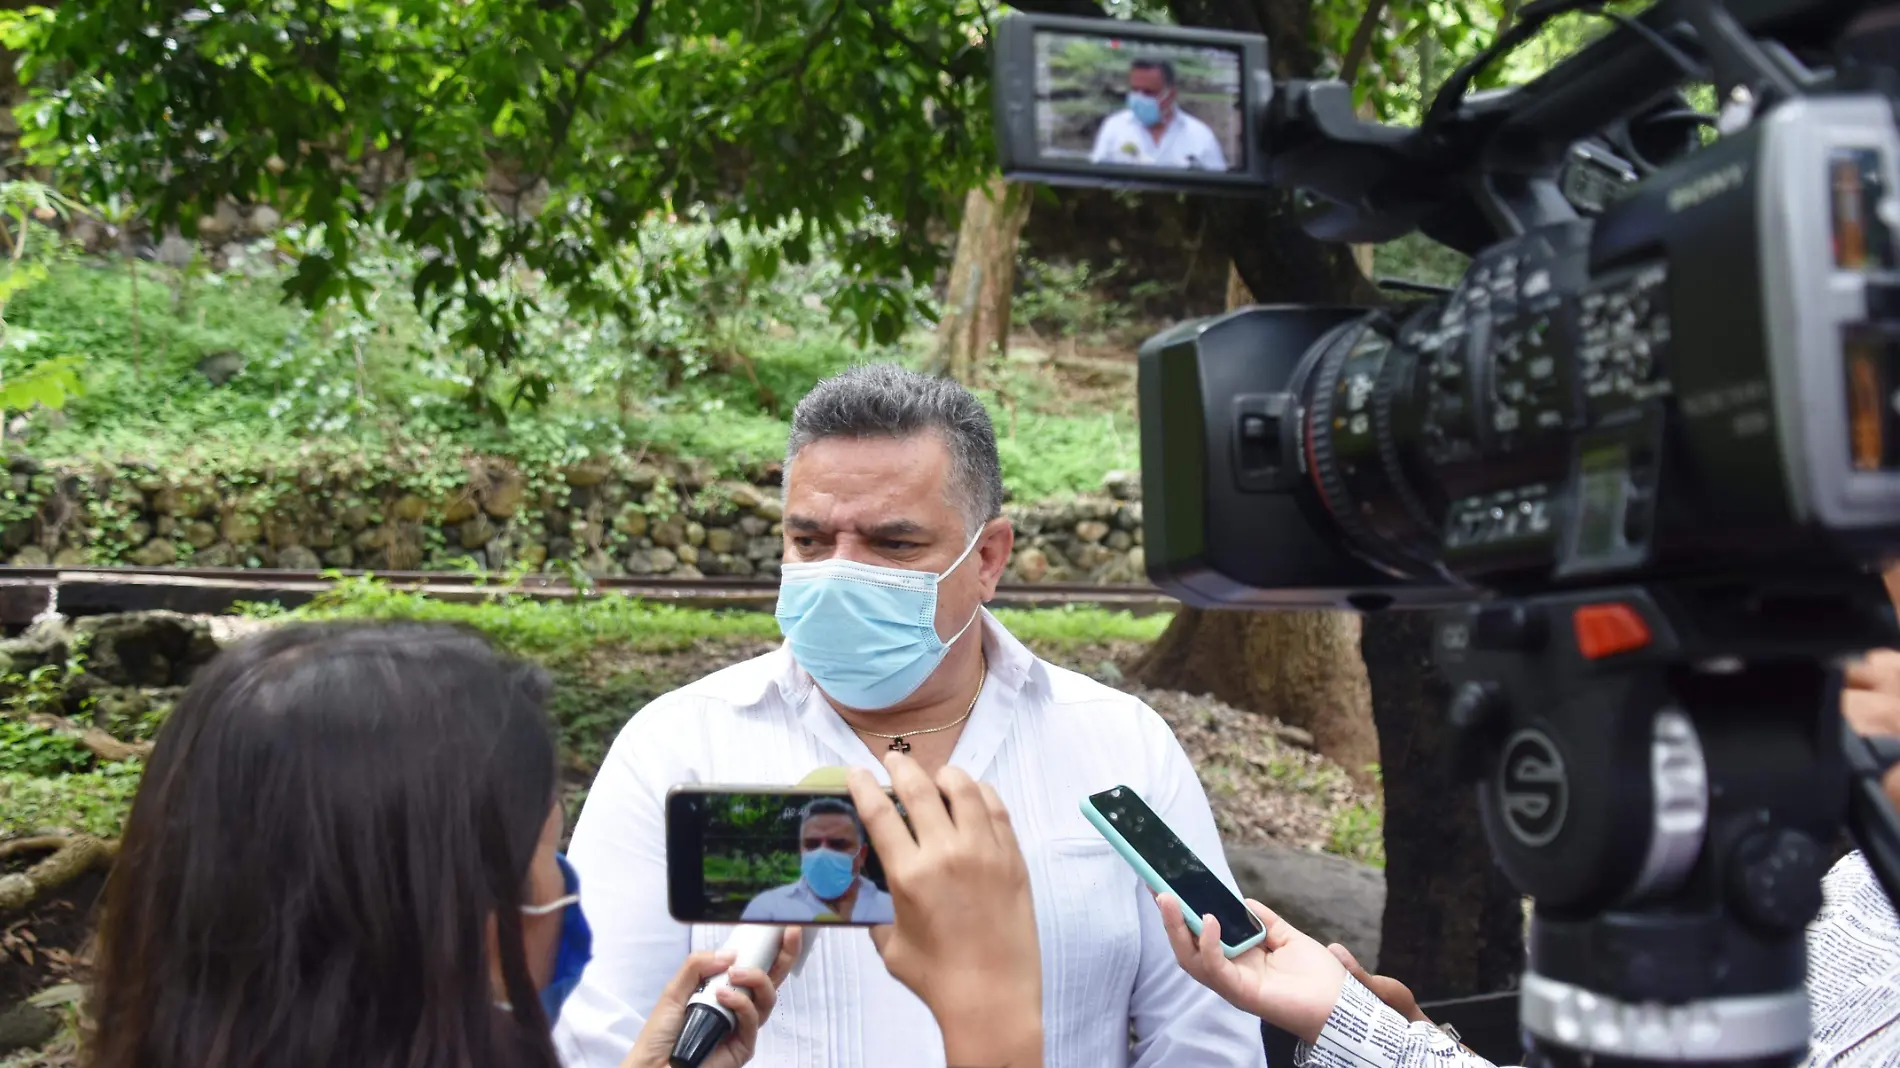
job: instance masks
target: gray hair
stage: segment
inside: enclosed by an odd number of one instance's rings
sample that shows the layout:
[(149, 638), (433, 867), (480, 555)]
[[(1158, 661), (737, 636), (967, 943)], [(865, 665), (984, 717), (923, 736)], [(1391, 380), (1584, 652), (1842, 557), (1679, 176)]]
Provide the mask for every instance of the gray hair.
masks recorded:
[(806, 823), (815, 816), (832, 815), (841, 815), (849, 817), (854, 825), (860, 844), (867, 842), (868, 838), (864, 825), (853, 804), (841, 798), (821, 797), (806, 804), (800, 811), (799, 825), (801, 834)]
[(986, 410), (973, 394), (953, 380), (921, 374), (890, 363), (860, 365), (819, 383), (799, 402), (792, 417), (785, 467), (788, 483), (793, 462), (804, 447), (827, 438), (880, 436), (902, 438), (933, 431), (941, 435), (950, 453), (949, 495), (965, 514), (968, 534), (973, 536), (983, 524), (1000, 515), (1005, 496), (993, 425)]

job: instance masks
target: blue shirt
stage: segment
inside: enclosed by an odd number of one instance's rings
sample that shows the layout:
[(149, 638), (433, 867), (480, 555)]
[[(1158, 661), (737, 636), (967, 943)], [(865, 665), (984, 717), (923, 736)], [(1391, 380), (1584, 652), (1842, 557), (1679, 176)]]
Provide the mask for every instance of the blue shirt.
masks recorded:
[[(834, 912), (802, 878), (791, 884), (763, 891), (748, 904), (742, 916), (742, 923), (810, 923), (821, 915)], [(861, 875), (856, 878), (856, 895), (850, 916), (840, 918), (852, 923), (888, 924), (895, 922), (893, 900), (887, 892), (879, 890), (871, 881)]]

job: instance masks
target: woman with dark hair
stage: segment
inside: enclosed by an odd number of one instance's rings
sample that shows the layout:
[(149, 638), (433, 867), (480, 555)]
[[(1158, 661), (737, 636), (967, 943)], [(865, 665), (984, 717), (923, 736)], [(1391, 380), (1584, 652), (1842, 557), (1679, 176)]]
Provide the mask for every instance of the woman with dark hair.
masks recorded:
[[(451, 629), (410, 625), (325, 625), (280, 628), (225, 652), (197, 678), (162, 729), (133, 806), (105, 895), (92, 1008), (93, 1028), (85, 1063), (96, 1068), (559, 1068), (549, 1030), (587, 958), (590, 941), (573, 872), (557, 852), (563, 827), (555, 741), (544, 707), (550, 683), (538, 668), (501, 657), (478, 637)], [(735, 990), (721, 993), (740, 1025), (708, 1064), (728, 1068), (743, 1064), (800, 942), (793, 935), (771, 974), (735, 968)], [(729, 956), (690, 956), (648, 1021), (628, 1068), (663, 1068), (693, 989), (731, 964)]]

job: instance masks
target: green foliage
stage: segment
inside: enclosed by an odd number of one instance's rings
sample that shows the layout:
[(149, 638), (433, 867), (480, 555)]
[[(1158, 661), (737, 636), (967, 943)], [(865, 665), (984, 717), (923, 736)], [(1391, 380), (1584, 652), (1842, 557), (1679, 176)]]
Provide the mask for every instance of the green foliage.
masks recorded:
[[(539, 411), (520, 413), (504, 430), (474, 416), (460, 399), (476, 372), (401, 294), (405, 260), (362, 256), (362, 270), (377, 278), (361, 310), (346, 305), (317, 316), (277, 302), (274, 272), (189, 275), (145, 264), (102, 265), (71, 259), (50, 260), (44, 281), (21, 291), (12, 308), (13, 323), (48, 343), (87, 353), (88, 395), (70, 405), (67, 425), (35, 439), (36, 450), (52, 455), (149, 456), (174, 469), (184, 452), (269, 464), (306, 451), (312, 440), (366, 457), (436, 453), (464, 448), (520, 459), (532, 466), (556, 466), (599, 452), (638, 450), (697, 454), (728, 468), (782, 451), (783, 405), (764, 405), (761, 395), (793, 401), (819, 379), (856, 361), (891, 356), (894, 350), (854, 345), (828, 326), (823, 298), (838, 281), (835, 262), (783, 273), (773, 286), (756, 285), (722, 306), (702, 294), (689, 310), (659, 308), (637, 335), (617, 324), (592, 325), (561, 316), (556, 301), (524, 328), (534, 343), (516, 367), (556, 383)], [(229, 359), (242, 369), (218, 386), (199, 368), (214, 359)], [(657, 229), (685, 243), (711, 227), (683, 224)], [(137, 345), (132, 344), (133, 288), (146, 292)], [(696, 283), (706, 294), (739, 285), (739, 280), (701, 275)], [(724, 373), (725, 360), (758, 367), (759, 388), (740, 373)], [(732, 424), (753, 428), (750, 433), (721, 433)], [(0, 362), (0, 373), (14, 377), (15, 363)]]
[(738, 638), (777, 638), (777, 623), (769, 613), (691, 609), (627, 597), (607, 596), (563, 602), (506, 596), (479, 603), (444, 602), (395, 588), (369, 577), (343, 579), (310, 604), (289, 614), (296, 619), (418, 620), (471, 626), (515, 652), (548, 657), (573, 656), (599, 644), (615, 644), (646, 652), (676, 652), (704, 640)]
[(1069, 604), (1050, 609), (994, 609), (993, 613), (1009, 632), (1026, 643), (1058, 647), (1122, 641), (1151, 642), (1157, 639), (1166, 628), (1172, 617), (1172, 613), (1160, 612), (1137, 616), (1125, 610), (1114, 610), (1093, 606)]
[(1132, 378), (1127, 383), (1128, 395), (1072, 391), (1044, 365), (1024, 365), (1006, 361), (988, 368), (984, 383), (973, 391), (991, 412), (1006, 488), (1015, 502), (1027, 502), (1098, 491), (1103, 476), (1110, 470), (1139, 468), (1139, 433), (1132, 406)]
[(1119, 261), (1104, 267), (1094, 267), (1085, 262), (1069, 264), (1050, 263), (1030, 256), (1021, 263), (1018, 274), (1019, 284), (1011, 308), (1013, 324), (1044, 336), (1098, 339), (1132, 326), (1132, 315), (1127, 305), (1102, 299), (1098, 293), (1124, 269)]
[(1131, 412), (1101, 409), (1091, 416), (1047, 414), (1033, 410), (1023, 411), (999, 428), (998, 452), (1004, 473), (1004, 484), (1016, 501), (1028, 502), (1098, 490), (1103, 474), (1112, 469), (1136, 469), (1139, 465), (1139, 433)]
[(1374, 247), (1375, 276), (1453, 287), (1462, 278), (1469, 261), (1468, 257), (1431, 241), (1419, 234), (1415, 233)]
[[(271, 492), (295, 498), (298, 472), (321, 471), (364, 488), (380, 484), (429, 497), (463, 484), (468, 453), (513, 459), (532, 480), (591, 455), (652, 455), (703, 460), (721, 477), (737, 477), (782, 455), (791, 407), (819, 380), (860, 362), (889, 359), (920, 367), (927, 357), (926, 331), (897, 346), (859, 345), (832, 326), (824, 299), (841, 283), (842, 269), (827, 256), (758, 284), (721, 306), (707, 301), (645, 334), (553, 318), (531, 324), (536, 346), (517, 366), (557, 382), (538, 408), (519, 410), (504, 428), (477, 417), (458, 399), (473, 373), (400, 293), (401, 260), (393, 253), (374, 267), (380, 282), (365, 299), (367, 315), (346, 304), (319, 315), (277, 301), (274, 270), (187, 273), (150, 264), (89, 261), (46, 250), (44, 279), (19, 291), (7, 313), (14, 326), (37, 339), (29, 350), (0, 347), (0, 384), (66, 352), (82, 353), (85, 394), (68, 402), (62, 421), (38, 421), (27, 442), (35, 456), (93, 465), (142, 460), (175, 480), (278, 471)], [(1107, 470), (1138, 463), (1132, 407), (1079, 401), (1038, 371), (1009, 367), (986, 392), (1003, 444), (1010, 490), (1024, 500), (1093, 489)], [(223, 359), (243, 366), (217, 386), (200, 366)], [(659, 228), (684, 243), (711, 225), (688, 221)], [(23, 510), (44, 495), (36, 491), (0, 503)], [(142, 293), (136, 346), (131, 329), (134, 287)], [(742, 280), (701, 277), (708, 289)]]
[(1340, 809), (1334, 813), (1330, 830), (1327, 851), (1382, 868), (1385, 864), (1382, 812), (1373, 806), (1355, 802)]
[(25, 145), (91, 200), (141, 204), (157, 224), (181, 223), (188, 235), (221, 198), (276, 204), (310, 228), (286, 240), (299, 262), (284, 290), (313, 307), (366, 300), (374, 286), (361, 253), (383, 234), (422, 258), (411, 287), (413, 301), (458, 352), (478, 355), (468, 388), (479, 412), (498, 416), (510, 397), (533, 400), (551, 381), (531, 370), (503, 391), (490, 375), (533, 349), (532, 325), (557, 298), (566, 318), (635, 331), (668, 301), (693, 292), (676, 259), (649, 243), (649, 227), (670, 213), (706, 206), (747, 232), (789, 227), (784, 243), (743, 256), (717, 234), (691, 255), (763, 278), (829, 244), (843, 268), (833, 307), (886, 343), (923, 314), (915, 282), (931, 278), (943, 255), (930, 227), (990, 167), (981, 11), (954, 0), (915, 5), (614, 4), (606, 0), (529, 5), (495, 0), (419, 5), (380, 0), (342, 5), (300, 0), (228, 14), (222, 6), (153, 8), (136, 0), (81, 0), (8, 14), (2, 30), (33, 93), (22, 111)]
[(83, 770), (90, 764), (91, 754), (73, 738), (49, 728), (11, 720), (0, 720), (0, 773), (18, 772), (25, 775), (46, 776)]
[(68, 398), (82, 393), (83, 389), (78, 376), (79, 357), (69, 355), (50, 359), (36, 365), (0, 385), (0, 412), (28, 410), (36, 405), (56, 411), (64, 406)]
[[(779, 632), (775, 619), (767, 612), (694, 609), (618, 595), (559, 601), (505, 595), (485, 602), (454, 602), (435, 600), (370, 577), (343, 578), (308, 605), (285, 614), (274, 606), (248, 606), (248, 614), (310, 620), (348, 619), (409, 620), (458, 624), (475, 628), (515, 652), (553, 658), (577, 655), (600, 645), (618, 645), (642, 652), (675, 652), (706, 640), (778, 640)], [(1053, 609), (997, 609), (994, 614), (1020, 639), (1051, 645), (1075, 645), (1113, 641), (1153, 641), (1165, 628), (1169, 618), (1164, 612), (1143, 616), (1091, 606), (1068, 605)], [(644, 680), (635, 675), (623, 681), (630, 691), (638, 691)]]
[[(71, 215), (72, 202), (50, 187), (32, 180), (0, 181), (0, 214), (10, 226), (0, 226), (0, 239), (5, 245), (6, 257), (0, 279), (0, 312), (19, 293), (45, 279), (47, 271), (42, 263), (25, 260), (36, 220), (52, 221)], [(40, 347), (41, 337), (32, 331), (13, 328), (0, 316), (0, 343), (11, 360), (0, 361), (0, 417), (6, 412), (26, 410), (37, 405), (54, 411), (63, 407), (68, 397), (83, 392), (77, 373), (78, 357), (69, 353), (39, 359), (9, 374), (7, 364)]]
[(767, 854), (731, 853), (705, 856), (703, 869), (708, 890), (715, 893), (723, 890), (748, 897), (756, 894), (759, 889), (789, 884), (801, 878), (800, 861), (797, 852), (775, 851)]
[(598, 768), (615, 736), (632, 716), (669, 687), (639, 670), (620, 671), (598, 679), (593, 673), (577, 668), (569, 670), (556, 666), (555, 671), (556, 684), (549, 699), (549, 711), (560, 732), (564, 746), (577, 764), (587, 768)]
[(0, 771), (0, 839), (51, 828), (82, 831), (104, 837), (118, 836), (137, 789), (141, 766), (136, 760), (102, 765), (92, 771), (45, 776), (15, 771)]
[[(1356, 101), (1385, 122), (1417, 123), (1425, 107), (1452, 73), (1496, 39), (1500, 27), (1514, 21), (1522, 4), (1516, 0), (1392, 0), (1379, 8), (1381, 16), (1352, 79)], [(1580, 50), (1612, 25), (1600, 15), (1573, 13), (1554, 18), (1534, 39), (1479, 71), (1469, 88), (1480, 91), (1523, 83)], [(1313, 5), (1323, 53), (1322, 70), (1329, 76), (1338, 76), (1367, 5), (1322, 3)], [(1603, 7), (1626, 16), (1647, 6), (1646, 0), (1618, 0)]]

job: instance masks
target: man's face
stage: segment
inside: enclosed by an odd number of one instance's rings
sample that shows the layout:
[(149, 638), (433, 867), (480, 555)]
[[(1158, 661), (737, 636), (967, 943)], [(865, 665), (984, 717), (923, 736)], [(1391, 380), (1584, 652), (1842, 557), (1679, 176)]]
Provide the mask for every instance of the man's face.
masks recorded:
[(1161, 103), (1164, 113), (1173, 100), (1174, 92), (1166, 84), (1163, 72), (1157, 68), (1133, 68), (1129, 74), (1129, 86), (1130, 90), (1151, 96)]
[[(951, 458), (943, 438), (934, 432), (907, 437), (829, 438), (801, 449), (787, 473), (783, 560), (794, 563), (837, 559), (940, 574), (957, 561), (969, 543), (965, 512), (949, 498)], [(974, 550), (939, 586), (937, 628), (943, 638), (954, 636), (993, 593), (1014, 541), (1008, 522), (999, 518), (984, 525)]]
[(853, 876), (861, 874), (869, 851), (861, 840), (855, 822), (846, 815), (835, 813), (820, 813), (807, 818), (801, 830), (801, 853), (807, 853), (826, 849), (853, 856)]

